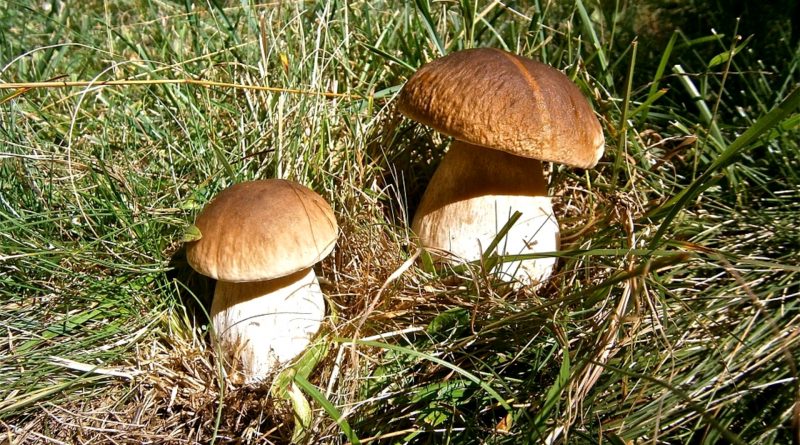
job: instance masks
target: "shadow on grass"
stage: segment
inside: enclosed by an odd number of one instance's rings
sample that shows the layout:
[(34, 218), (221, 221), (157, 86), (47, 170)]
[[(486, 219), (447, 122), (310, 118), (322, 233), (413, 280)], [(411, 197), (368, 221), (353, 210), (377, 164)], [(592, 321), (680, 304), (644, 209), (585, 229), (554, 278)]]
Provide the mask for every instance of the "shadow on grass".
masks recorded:
[(170, 282), (176, 282), (176, 287), (180, 303), (185, 307), (190, 317), (198, 324), (204, 324), (209, 322), (209, 315), (216, 284), (216, 280), (198, 273), (187, 262), (185, 245), (182, 245), (171, 257), (169, 263), (169, 271), (166, 276)]
[[(387, 208), (387, 220), (399, 226), (409, 226), (429, 182), (440, 162), (450, 142), (449, 138), (443, 135), (437, 135), (434, 130), (413, 122), (392, 109), (387, 114), (384, 124), (376, 127), (376, 134), (373, 134), (366, 149), (366, 153), (371, 162), (381, 172), (378, 185), (396, 194), (396, 199), (391, 200), (391, 207)], [(401, 215), (408, 219), (401, 221)]]

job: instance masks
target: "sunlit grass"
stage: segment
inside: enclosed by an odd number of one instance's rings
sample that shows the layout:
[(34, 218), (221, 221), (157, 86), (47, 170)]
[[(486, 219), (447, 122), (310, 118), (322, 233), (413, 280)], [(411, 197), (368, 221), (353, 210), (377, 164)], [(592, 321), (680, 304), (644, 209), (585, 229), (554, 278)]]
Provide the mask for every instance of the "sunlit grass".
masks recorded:
[[(765, 66), (755, 51), (759, 40), (719, 34), (689, 35), (677, 31), (661, 42), (630, 39), (632, 10), (598, 7), (595, 2), (451, 3), (418, 1), (327, 3), (293, 2), (219, 6), (126, 2), (79, 7), (60, 3), (0, 8), (0, 82), (88, 81), (72, 87), (0, 89), (0, 393), (0, 419), (5, 436), (21, 441), (286, 442), (292, 438), (309, 443), (380, 443), (695, 442), (787, 443), (793, 436), (794, 405), (798, 401), (800, 201), (797, 53), (787, 52), (785, 66)], [(542, 288), (512, 291), (488, 275), (481, 264), (436, 271), (426, 267), (406, 226), (448, 140), (395, 114), (391, 99), (416, 67), (445, 53), (476, 46), (500, 47), (548, 62), (571, 76), (591, 101), (606, 131), (607, 153), (595, 171), (550, 167), (550, 187), (562, 227), (563, 252), (554, 279)], [(341, 226), (340, 243), (319, 270), (331, 315), (316, 349), (271, 385), (244, 389), (222, 379), (210, 344), (205, 313), (214, 284), (193, 273), (184, 260), (180, 238), (201, 207), (218, 191), (237, 181), (273, 177), (292, 179), (313, 188), (331, 202)]]

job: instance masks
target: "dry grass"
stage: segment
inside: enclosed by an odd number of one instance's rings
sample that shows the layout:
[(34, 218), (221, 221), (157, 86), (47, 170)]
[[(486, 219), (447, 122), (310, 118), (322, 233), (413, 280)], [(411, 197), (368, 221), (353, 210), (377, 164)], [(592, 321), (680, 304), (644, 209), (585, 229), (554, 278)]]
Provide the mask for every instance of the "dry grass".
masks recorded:
[[(580, 1), (573, 4), (433, 3), (426, 19), (424, 2), (358, 3), (286, 3), (186, 9), (172, 4), (92, 5), (82, 12), (60, 3), (48, 14), (10, 7), (0, 12), (0, 81), (112, 79), (126, 85), (70, 89), (17, 89), (0, 100), (0, 308), (5, 313), (0, 350), (0, 443), (348, 443), (344, 419), (362, 443), (643, 443), (786, 442), (795, 436), (798, 345), (798, 288), (797, 119), (790, 109), (768, 125), (760, 118), (791, 94), (784, 86), (796, 81), (797, 60), (782, 77), (736, 65), (746, 50), (728, 66), (729, 85), (707, 60), (730, 48), (728, 40), (705, 52), (694, 41), (673, 46), (680, 63), (700, 74), (678, 78), (635, 66), (630, 42), (619, 40), (611, 12)], [(391, 97), (414, 67), (439, 55), (437, 40), (449, 51), (465, 46), (501, 46), (545, 60), (572, 75), (594, 104), (607, 135), (608, 154), (594, 172), (552, 167), (551, 188), (562, 229), (562, 256), (552, 281), (538, 288), (515, 290), (486, 273), (488, 262), (429, 270), (408, 229), (408, 221), (449, 140), (395, 114)], [(259, 177), (282, 177), (307, 184), (331, 201), (341, 228), (338, 246), (316, 269), (328, 299), (329, 317), (318, 338), (319, 357), (310, 353), (265, 384), (245, 388), (224, 377), (208, 337), (206, 316), (214, 283), (192, 272), (184, 260), (179, 237), (196, 213), (216, 192), (231, 183)], [(688, 202), (660, 208), (689, 187), (746, 132), (759, 133)], [(717, 101), (711, 121), (695, 108), (698, 101), (680, 90), (693, 81)], [(312, 409), (307, 419), (300, 402), (288, 400), (298, 373), (321, 394), (297, 390)], [(626, 79), (646, 79), (628, 89)], [(723, 140), (708, 136), (717, 127)], [(299, 90), (333, 94), (294, 94)]]

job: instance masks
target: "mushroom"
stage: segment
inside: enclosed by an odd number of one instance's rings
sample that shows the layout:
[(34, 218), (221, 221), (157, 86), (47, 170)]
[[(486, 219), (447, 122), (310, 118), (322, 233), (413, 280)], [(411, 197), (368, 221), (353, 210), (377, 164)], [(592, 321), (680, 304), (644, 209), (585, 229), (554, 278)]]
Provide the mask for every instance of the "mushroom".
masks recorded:
[[(437, 259), (452, 263), (478, 260), (516, 211), (522, 215), (497, 246), (496, 253), (500, 255), (516, 255), (557, 251), (559, 247), (559, 227), (553, 212), (541, 161), (557, 162), (581, 168), (593, 168), (604, 152), (604, 137), (598, 120), (577, 86), (565, 75), (552, 67), (499, 49), (483, 48), (459, 51), (428, 63), (417, 71), (404, 86), (398, 98), (398, 109), (404, 115), (455, 138), (428, 185), (413, 219), (412, 226), (422, 245)], [(544, 282), (551, 274), (556, 261), (555, 256), (528, 260), (505, 262), (498, 271), (516, 280), (518, 286)]]
[(337, 238), (337, 224), (331, 207), (322, 197), (304, 186), (286, 180), (270, 179), (236, 184), (223, 191), (202, 210), (195, 222), (201, 238), (186, 244), (188, 263), (199, 273), (218, 279), (210, 313), (215, 334), (214, 341), (233, 367), (238, 369), (245, 383), (255, 383), (263, 380), (278, 366), (292, 359), (304, 351), (319, 328), (325, 315), (324, 298), (312, 266), (331, 253)]

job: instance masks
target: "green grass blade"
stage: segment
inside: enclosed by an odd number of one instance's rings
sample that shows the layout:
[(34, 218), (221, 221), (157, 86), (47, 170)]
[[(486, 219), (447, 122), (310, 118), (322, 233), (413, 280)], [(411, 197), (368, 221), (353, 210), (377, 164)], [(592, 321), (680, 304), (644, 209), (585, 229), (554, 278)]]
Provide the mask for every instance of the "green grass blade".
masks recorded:
[(52, 397), (58, 393), (83, 384), (94, 383), (111, 378), (105, 375), (94, 375), (88, 374), (83, 376), (57, 384), (48, 386), (26, 394), (6, 397), (4, 400), (0, 401), (0, 417), (4, 416), (48, 398)]
[(653, 93), (649, 95), (644, 102), (643, 102), (629, 113), (629, 117), (633, 118), (642, 113), (641, 120), (645, 120), (649, 111), (650, 106), (666, 94), (669, 90), (665, 88)]
[(472, 47), (474, 44), (476, 20), (475, 22), (477, 2), (473, 3), (469, 0), (460, 0), (460, 9), (463, 22), (464, 31), (465, 35), (466, 47)]
[(339, 411), (318, 389), (299, 374), (295, 374), (293, 381), (324, 409), (329, 416), (340, 426), (344, 435), (353, 445), (357, 445), (361, 443), (358, 437), (352, 430), (348, 422), (343, 417)]
[(561, 366), (555, 382), (551, 385), (546, 394), (544, 402), (538, 411), (533, 421), (534, 431), (534, 435), (533, 440), (541, 440), (544, 435), (544, 427), (550, 413), (557, 403), (566, 388), (569, 381), (571, 368), (569, 350), (565, 347), (563, 350), (563, 354)]
[(430, 5), (428, 0), (415, 0), (416, 5), (418, 10), (422, 16), (422, 22), (429, 36), (440, 56), (444, 56), (446, 54), (446, 50), (438, 33), (430, 11)]
[(628, 113), (630, 104), (633, 78), (636, 62), (636, 58), (638, 42), (634, 41), (631, 45), (631, 56), (629, 68), (627, 75), (625, 91), (621, 113), (619, 121), (617, 151), (622, 152), (615, 156), (612, 172), (613, 183), (612, 184), (612, 191), (616, 190), (618, 186), (619, 171), (626, 156), (628, 152), (627, 146), (628, 124)]
[(730, 62), (734, 56), (744, 49), (754, 36), (751, 35), (738, 45), (734, 44), (731, 49), (718, 54), (711, 59), (708, 64), (708, 68), (712, 68), (719, 65)]
[(760, 118), (726, 148), (703, 173), (686, 189), (666, 202), (655, 210), (647, 214), (648, 218), (655, 219), (663, 216), (664, 220), (651, 241), (649, 246), (657, 246), (675, 217), (688, 203), (699, 195), (711, 184), (713, 176), (720, 170), (734, 162), (735, 158), (747, 150), (761, 136), (766, 133), (786, 119), (800, 106), (800, 86), (768, 113)]
[(723, 426), (708, 410), (701, 406), (688, 394), (679, 388), (675, 386), (648, 375), (630, 372), (610, 365), (592, 361), (593, 364), (603, 367), (608, 370), (631, 377), (645, 380), (668, 390), (680, 397), (687, 405), (690, 409), (702, 417), (705, 421), (722, 435), (728, 443), (743, 445), (747, 443), (740, 437)]
[(342, 338), (337, 340), (344, 344), (354, 344), (389, 350), (402, 353), (407, 355), (432, 362), (449, 369), (461, 375), (479, 386), (498, 402), (498, 404), (504, 408), (509, 412), (512, 412), (512, 407), (495, 389), (475, 375), (455, 365), (431, 355), (420, 352), (410, 348), (376, 341), (372, 341), (353, 339), (346, 339)]
[(483, 257), (488, 258), (492, 256), (500, 242), (504, 239), (513, 226), (519, 219), (522, 215), (522, 213), (518, 211), (515, 211), (508, 220), (498, 232), (496, 236), (492, 239), (491, 243), (487, 246), (483, 253)]
[[(298, 443), (305, 436), (311, 425), (313, 418), (313, 413), (309, 403), (303, 394), (299, 386), (294, 382), (286, 392), (286, 396), (291, 402), (295, 416), (296, 421), (292, 437), (292, 443)], [(301, 376), (300, 378), (305, 378)]]
[(388, 60), (396, 63), (402, 66), (408, 70), (413, 73), (418, 68), (411, 65), (405, 61), (398, 57), (394, 56), (383, 50), (379, 48), (369, 44), (361, 43), (364, 47), (378, 55)]
[(715, 121), (711, 110), (690, 76), (680, 64), (673, 66), (673, 72), (678, 75), (678, 79), (697, 106), (703, 120), (709, 127), (710, 134), (718, 145), (724, 144), (724, 139)]
[(594, 27), (595, 23), (589, 16), (582, 0), (577, 0), (576, 4), (583, 26), (584, 31), (589, 35), (591, 45), (596, 52), (600, 65), (603, 76), (604, 83), (607, 85), (613, 85), (612, 75), (608, 72), (609, 64), (608, 59), (596, 31)]
[[(677, 32), (673, 32), (665, 48), (653, 77), (648, 94), (648, 97), (642, 105), (643, 108), (641, 120), (646, 121), (649, 110), (649, 106), (659, 97), (663, 96), (667, 90), (659, 90), (660, 83), (662, 79), (677, 40), (678, 34)], [(632, 115), (636, 114), (637, 109)]]

